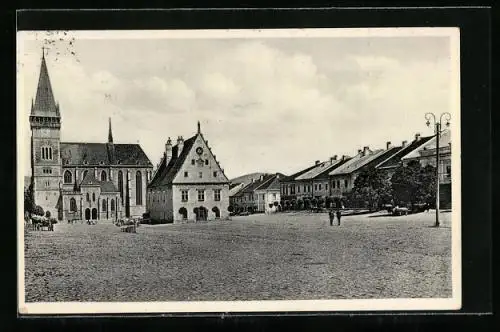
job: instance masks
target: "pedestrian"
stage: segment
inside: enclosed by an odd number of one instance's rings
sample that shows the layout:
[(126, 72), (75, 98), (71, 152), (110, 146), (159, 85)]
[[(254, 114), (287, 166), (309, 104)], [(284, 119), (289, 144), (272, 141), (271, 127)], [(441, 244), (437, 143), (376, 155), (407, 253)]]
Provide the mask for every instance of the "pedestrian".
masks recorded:
[(330, 226), (333, 226), (333, 222), (335, 217), (335, 213), (334, 213), (333, 209), (330, 209), (329, 214)]
[(339, 227), (340, 226), (341, 218), (341, 213), (340, 208), (339, 211), (338, 209), (336, 213), (337, 217), (337, 221)]

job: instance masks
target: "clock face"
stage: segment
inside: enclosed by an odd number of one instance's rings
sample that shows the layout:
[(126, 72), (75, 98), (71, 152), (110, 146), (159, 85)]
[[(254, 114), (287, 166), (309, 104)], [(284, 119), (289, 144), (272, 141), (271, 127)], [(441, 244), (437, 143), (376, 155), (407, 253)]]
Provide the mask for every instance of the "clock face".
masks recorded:
[(196, 149), (196, 153), (199, 155), (200, 155), (204, 152), (203, 151), (202, 147), (199, 147)]

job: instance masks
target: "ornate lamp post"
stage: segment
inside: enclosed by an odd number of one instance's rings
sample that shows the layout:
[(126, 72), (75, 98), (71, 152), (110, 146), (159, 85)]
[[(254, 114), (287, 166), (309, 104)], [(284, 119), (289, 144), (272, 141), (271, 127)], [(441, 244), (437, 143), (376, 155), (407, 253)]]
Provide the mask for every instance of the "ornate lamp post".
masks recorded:
[(446, 121), (445, 125), (449, 128), (451, 116), (449, 112), (445, 112), (440, 115), (439, 121), (437, 121), (437, 117), (433, 113), (427, 112), (425, 116), (427, 126), (430, 127), (431, 122), (429, 121), (432, 119), (434, 123), (436, 138), (436, 216), (435, 227), (439, 227), (440, 224), (439, 219), (439, 185), (440, 181), (439, 174), (439, 146), (440, 136), (443, 131), (441, 124), (444, 116)]

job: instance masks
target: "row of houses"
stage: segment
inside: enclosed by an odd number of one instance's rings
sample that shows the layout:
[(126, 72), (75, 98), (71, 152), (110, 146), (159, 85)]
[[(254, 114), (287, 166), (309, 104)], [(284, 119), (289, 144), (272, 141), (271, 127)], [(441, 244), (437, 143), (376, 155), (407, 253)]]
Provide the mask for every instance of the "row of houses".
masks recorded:
[[(342, 197), (352, 191), (357, 176), (366, 169), (373, 168), (380, 170), (388, 178), (392, 177), (396, 169), (401, 165), (406, 166), (411, 160), (417, 160), (424, 166), (429, 165), (436, 166), (436, 135), (424, 137), (417, 133), (411, 142), (403, 141), (399, 146), (394, 146), (388, 141), (383, 149), (371, 149), (368, 145), (359, 150), (355, 156), (344, 155), (340, 156), (335, 155), (325, 161), (318, 160), (312, 165), (289, 176), (285, 176), (281, 174), (271, 174), (263, 175), (257, 180), (253, 179), (248, 183), (231, 183), (232, 191), (230, 191), (230, 205), (242, 207), (245, 211), (249, 207), (257, 208), (259, 212), (265, 211), (269, 204), (278, 201), (305, 199), (334, 197)], [(439, 170), (441, 203), (443, 207), (451, 206), (451, 140), (449, 131), (443, 131), (440, 137), (440, 146), (439, 150), (440, 160)], [(272, 182), (271, 190), (267, 190), (268, 185)], [(273, 199), (268, 199), (270, 193)]]

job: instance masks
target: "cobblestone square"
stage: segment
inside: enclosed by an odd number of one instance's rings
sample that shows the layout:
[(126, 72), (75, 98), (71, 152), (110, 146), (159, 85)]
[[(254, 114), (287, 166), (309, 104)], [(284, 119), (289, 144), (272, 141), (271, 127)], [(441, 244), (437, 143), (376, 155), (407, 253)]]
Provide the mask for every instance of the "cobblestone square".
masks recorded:
[(451, 213), (441, 213), (442, 227), (433, 229), (434, 212), (397, 217), (387, 216), (381, 213), (343, 217), (341, 226), (329, 226), (327, 214), (290, 213), (236, 217), (229, 221), (167, 225), (142, 225), (135, 234), (120, 232), (119, 228), (111, 224), (85, 225), (56, 224), (54, 232), (28, 232), (25, 236), (25, 280), (26, 302), (51, 301), (198, 301), (330, 299), (411, 298), (451, 297)]

